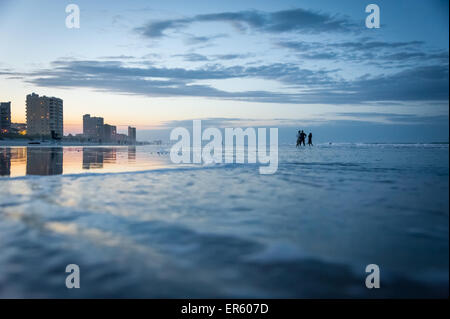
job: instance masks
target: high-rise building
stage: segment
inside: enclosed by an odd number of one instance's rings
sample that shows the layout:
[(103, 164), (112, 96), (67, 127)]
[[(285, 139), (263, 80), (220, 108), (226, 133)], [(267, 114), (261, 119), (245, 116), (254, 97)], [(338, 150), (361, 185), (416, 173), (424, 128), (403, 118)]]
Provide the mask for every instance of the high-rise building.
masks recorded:
[(9, 133), (11, 128), (11, 102), (1, 102), (0, 105), (0, 134), (3, 133)]
[(103, 127), (103, 141), (108, 142), (114, 142), (116, 138), (117, 131), (116, 126), (111, 125), (107, 124), (104, 124)]
[(55, 97), (40, 96), (37, 94), (33, 93), (26, 96), (27, 135), (36, 135), (57, 137), (62, 138), (63, 136), (63, 100)]
[(104, 133), (104, 119), (101, 117), (91, 117), (90, 114), (85, 114), (83, 117), (83, 135), (88, 138), (91, 139), (99, 141), (103, 139)]
[(128, 140), (130, 144), (135, 144), (136, 142), (136, 129), (137, 128), (128, 126)]

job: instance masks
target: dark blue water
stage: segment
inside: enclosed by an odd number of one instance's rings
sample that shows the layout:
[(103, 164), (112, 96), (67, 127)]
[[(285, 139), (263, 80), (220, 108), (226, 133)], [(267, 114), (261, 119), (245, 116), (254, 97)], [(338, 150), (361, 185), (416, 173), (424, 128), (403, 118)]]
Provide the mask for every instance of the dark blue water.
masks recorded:
[[(449, 145), (386, 145), (342, 144), (338, 145), (322, 145), (300, 150), (286, 146), (280, 147), (278, 172), (273, 175), (259, 175), (257, 165), (216, 165), (205, 167), (179, 168), (169, 163), (168, 155), (158, 155), (158, 165), (149, 165), (156, 151), (148, 147), (137, 147), (134, 155), (139, 165), (133, 164), (124, 153), (108, 163), (83, 169), (82, 154), (79, 161), (65, 148), (61, 163), (39, 169), (50, 174), (20, 174), (15, 177), (0, 177), (0, 297), (276, 297), (448, 297), (449, 228)], [(365, 267), (369, 264), (378, 264), (381, 274), (381, 289), (370, 290), (365, 287)], [(81, 268), (81, 289), (65, 288), (65, 266), (74, 263)], [(53, 158), (55, 163), (60, 163), (57, 155), (43, 153), (37, 163)], [(112, 169), (114, 162), (120, 162), (120, 169)], [(88, 155), (97, 158), (93, 148)]]

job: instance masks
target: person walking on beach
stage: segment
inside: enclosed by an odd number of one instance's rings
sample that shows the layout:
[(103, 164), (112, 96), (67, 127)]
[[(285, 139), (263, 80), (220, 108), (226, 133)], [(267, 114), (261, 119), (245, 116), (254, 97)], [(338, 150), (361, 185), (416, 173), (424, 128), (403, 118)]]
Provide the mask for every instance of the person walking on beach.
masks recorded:
[(308, 136), (308, 144), (309, 146), (313, 146), (312, 139), (312, 133), (310, 132)]

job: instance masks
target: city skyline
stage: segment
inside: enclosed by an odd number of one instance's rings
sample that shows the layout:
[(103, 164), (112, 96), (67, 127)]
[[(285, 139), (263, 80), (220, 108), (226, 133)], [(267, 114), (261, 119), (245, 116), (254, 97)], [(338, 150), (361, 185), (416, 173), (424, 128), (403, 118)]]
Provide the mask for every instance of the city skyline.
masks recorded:
[[(50, 137), (53, 139), (61, 139), (64, 137), (69, 138), (74, 136), (70, 133), (65, 135), (63, 129), (64, 125), (63, 114), (63, 100), (54, 96), (39, 95), (34, 92), (26, 95), (26, 119), (25, 123), (12, 122), (11, 102), (0, 102), (0, 134), (6, 134), (11, 133), (23, 135), (29, 135), (30, 137), (43, 136)], [(136, 128), (128, 125), (127, 130), (128, 135), (119, 133), (116, 126), (104, 123), (104, 117), (90, 117), (90, 113), (82, 116), (83, 121), (82, 134), (75, 134), (75, 136), (85, 138), (89, 141), (124, 144), (135, 144), (137, 140), (136, 137)], [(14, 133), (10, 130), (15, 126)]]
[[(119, 131), (125, 133), (129, 124), (138, 127), (139, 139), (162, 138), (173, 127), (194, 119), (206, 119), (218, 126), (275, 126), (287, 132), (286, 137), (296, 127), (309, 127), (322, 133), (317, 138), (324, 140), (353, 140), (356, 125), (361, 141), (448, 141), (448, 13), (448, 3), (439, 1), (377, 2), (381, 11), (381, 28), (368, 30), (363, 23), (367, 15), (363, 2), (351, 1), (337, 4), (332, 1), (281, 1), (276, 3), (265, 1), (196, 2), (191, 7), (180, 10), (182, 1), (156, 5), (143, 1), (135, 1), (132, 6), (114, 2), (106, 4), (78, 1), (81, 14), (81, 29), (65, 28), (65, 3), (20, 1), (1, 1), (0, 6), (0, 36), (9, 43), (9, 49), (0, 51), (0, 100), (12, 100), (13, 122), (24, 122), (24, 91), (38, 91), (45, 95), (57, 95), (67, 102), (65, 134), (82, 132), (82, 124), (78, 114), (103, 114), (108, 122), (115, 122)], [(34, 49), (34, 56), (23, 57), (31, 45)], [(58, 45), (40, 46), (40, 41), (49, 41)], [(29, 19), (32, 13), (39, 13), (40, 19)], [(25, 28), (16, 21), (31, 21)], [(337, 136), (329, 127), (339, 127)], [(423, 131), (425, 136), (418, 136), (414, 131)]]

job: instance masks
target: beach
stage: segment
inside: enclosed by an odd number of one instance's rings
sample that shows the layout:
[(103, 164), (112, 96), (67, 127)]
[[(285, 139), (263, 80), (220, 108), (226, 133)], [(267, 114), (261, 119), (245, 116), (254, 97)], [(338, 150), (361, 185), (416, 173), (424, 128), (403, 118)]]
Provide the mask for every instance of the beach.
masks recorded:
[[(260, 175), (256, 164), (175, 165), (171, 163), (167, 146), (110, 147), (77, 147), (33, 148), (0, 146), (1, 162), (0, 195), (0, 298), (144, 297), (153, 298), (297, 298), (448, 297), (449, 224), (449, 144), (334, 144), (296, 149), (293, 145), (280, 145), (278, 171), (272, 175)], [(78, 264), (81, 271), (81, 289), (66, 289), (64, 268), (69, 264)], [(377, 263), (381, 274), (381, 289), (367, 289), (365, 266)]]

